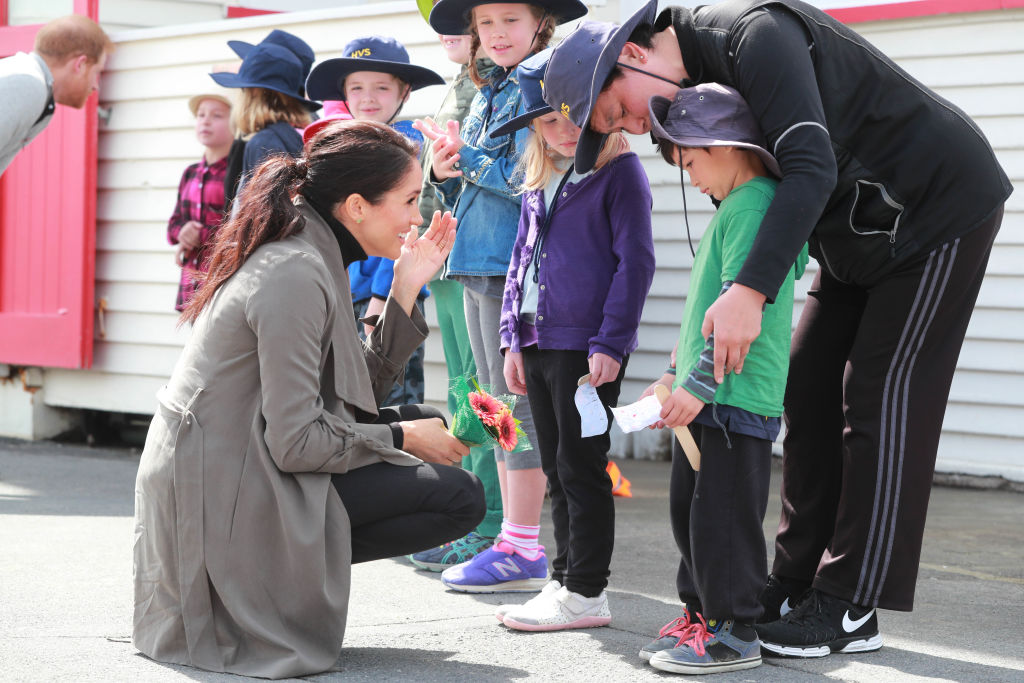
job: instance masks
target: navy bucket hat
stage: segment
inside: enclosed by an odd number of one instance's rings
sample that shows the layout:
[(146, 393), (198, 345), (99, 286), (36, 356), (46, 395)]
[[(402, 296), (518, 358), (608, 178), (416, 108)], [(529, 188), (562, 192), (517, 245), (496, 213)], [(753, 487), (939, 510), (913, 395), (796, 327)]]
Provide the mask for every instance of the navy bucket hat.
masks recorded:
[(345, 100), (343, 84), (346, 77), (352, 73), (363, 71), (389, 73), (409, 84), (411, 91), (433, 85), (441, 85), (446, 82), (439, 74), (427, 68), (411, 64), (405, 47), (394, 38), (377, 36), (358, 38), (348, 43), (342, 52), (346, 57), (330, 59), (318, 64), (310, 73), (306, 83), (306, 91), (310, 97), (320, 100)]
[(253, 47), (243, 60), (238, 73), (222, 72), (211, 73), (210, 77), (221, 86), (232, 88), (262, 88), (275, 91), (297, 100), (310, 110), (319, 109), (321, 105), (305, 98), (301, 95), (303, 67), (300, 61), (286, 48), (270, 43), (262, 43)]
[(517, 72), (522, 100), (526, 112), (508, 121), (489, 134), (493, 138), (511, 133), (529, 125), (536, 118), (552, 112), (553, 108), (545, 102), (542, 95), (546, 67), (554, 48), (548, 48), (522, 61), (517, 68)]
[[(438, 34), (459, 35), (470, 33), (469, 20), (470, 11), (477, 6), (487, 4), (494, 4), (493, 0), (488, 1), (474, 0), (440, 0), (433, 7), (429, 15), (429, 22), (431, 26)], [(587, 14), (587, 7), (579, 0), (532, 0), (526, 3), (520, 3), (534, 5), (556, 18), (559, 24), (583, 17)]]
[(748, 149), (756, 153), (771, 173), (780, 178), (782, 174), (776, 158), (764, 148), (765, 141), (759, 125), (745, 100), (735, 89), (716, 83), (707, 83), (688, 88), (680, 89), (672, 100), (655, 94), (649, 101), (651, 133), (654, 138), (670, 142), (680, 147), (701, 148), (720, 146), (728, 146)]
[[(260, 44), (268, 43), (278, 45), (288, 50), (299, 60), (303, 67), (303, 82), (307, 76), (315, 60), (314, 51), (307, 43), (297, 36), (279, 29), (275, 29), (260, 41)], [(240, 58), (245, 59), (255, 45), (241, 41), (231, 40), (226, 43)]]
[(651, 0), (620, 26), (605, 22), (583, 22), (556, 47), (548, 65), (545, 81), (544, 97), (548, 104), (560, 111), (582, 130), (575, 155), (575, 168), (582, 174), (592, 169), (607, 136), (589, 128), (591, 114), (605, 82), (615, 67), (621, 52), (634, 29), (640, 24), (654, 24), (657, 14), (658, 0)]

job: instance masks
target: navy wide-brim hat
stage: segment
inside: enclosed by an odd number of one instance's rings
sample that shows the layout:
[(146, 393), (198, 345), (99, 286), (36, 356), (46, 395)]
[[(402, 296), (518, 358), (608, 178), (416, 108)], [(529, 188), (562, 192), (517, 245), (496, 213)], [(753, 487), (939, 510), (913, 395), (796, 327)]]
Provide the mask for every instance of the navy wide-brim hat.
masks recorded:
[(591, 114), (605, 82), (615, 67), (621, 52), (635, 28), (642, 24), (654, 24), (657, 14), (658, 0), (651, 0), (620, 25), (603, 22), (583, 22), (556, 47), (548, 65), (545, 81), (544, 97), (547, 103), (564, 114), (576, 125), (582, 129), (575, 155), (575, 167), (578, 173), (587, 173), (593, 168), (607, 135), (589, 129)]
[(261, 43), (253, 48), (243, 60), (238, 73), (222, 72), (210, 73), (210, 77), (221, 86), (232, 88), (257, 87), (275, 91), (295, 99), (311, 110), (319, 109), (321, 105), (301, 96), (302, 77), (303, 69), (301, 62), (287, 49), (278, 45), (267, 43)]
[[(307, 77), (315, 59), (315, 54), (311, 47), (299, 37), (279, 29), (275, 29), (260, 41), (260, 44), (267, 43), (279, 45), (293, 53), (303, 65), (303, 79)], [(243, 60), (256, 45), (236, 40), (231, 40), (226, 43)]]
[(658, 95), (652, 96), (649, 102), (651, 133), (656, 139), (668, 141), (679, 147), (698, 148), (725, 146), (748, 149), (756, 153), (770, 173), (781, 179), (782, 175), (777, 159), (764, 147), (765, 141), (759, 125), (745, 100), (735, 89), (716, 83), (707, 83), (679, 90), (672, 100)]
[(409, 84), (411, 90), (445, 83), (444, 78), (430, 69), (411, 64), (405, 47), (395, 39), (388, 37), (372, 36), (354, 40), (347, 44), (342, 52), (348, 56), (326, 60), (314, 67), (306, 81), (306, 92), (310, 97), (320, 100), (346, 100), (343, 85), (346, 77), (352, 73), (363, 71), (389, 73)]
[(489, 136), (493, 138), (508, 134), (530, 125), (535, 118), (552, 112), (553, 110), (543, 99), (542, 93), (546, 68), (554, 48), (548, 48), (522, 61), (517, 68), (517, 75), (519, 83), (522, 101), (526, 111), (493, 130)]
[[(492, 0), (487, 1), (475, 0), (440, 0), (432, 9), (429, 16), (429, 22), (432, 28), (439, 34), (453, 35), (461, 35), (470, 33), (469, 14), (474, 7), (486, 4), (497, 4)], [(587, 14), (587, 7), (579, 0), (530, 0), (527, 4), (534, 5), (554, 16), (559, 24), (583, 17)]]

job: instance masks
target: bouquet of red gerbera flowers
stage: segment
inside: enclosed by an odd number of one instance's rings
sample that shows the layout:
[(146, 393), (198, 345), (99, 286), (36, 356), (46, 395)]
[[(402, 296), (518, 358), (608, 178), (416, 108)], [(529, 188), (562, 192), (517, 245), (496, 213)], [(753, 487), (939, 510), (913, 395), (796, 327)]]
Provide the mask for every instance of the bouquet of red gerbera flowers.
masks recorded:
[(483, 389), (474, 377), (464, 376), (453, 380), (451, 389), (458, 405), (449, 431), (465, 444), (471, 447), (496, 444), (506, 451), (515, 452), (531, 449), (531, 445), (520, 425), (520, 420), (514, 418), (512, 412), (515, 402), (515, 396), (493, 396)]

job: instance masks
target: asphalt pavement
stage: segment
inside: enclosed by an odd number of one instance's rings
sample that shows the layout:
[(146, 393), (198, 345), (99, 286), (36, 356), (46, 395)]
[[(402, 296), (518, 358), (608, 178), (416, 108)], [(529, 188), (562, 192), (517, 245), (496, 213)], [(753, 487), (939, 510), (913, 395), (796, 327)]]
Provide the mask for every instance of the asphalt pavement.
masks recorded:
[[(1024, 681), (1024, 494), (1010, 491), (933, 487), (914, 612), (881, 612), (878, 619), (885, 646), (877, 652), (810, 660), (768, 659), (760, 668), (699, 678), (657, 672), (638, 658), (637, 650), (680, 612), (673, 585), (677, 557), (668, 523), (668, 463), (627, 460), (618, 463), (632, 483), (633, 499), (617, 498), (616, 545), (609, 593), (613, 622), (608, 628), (553, 633), (524, 633), (507, 630), (493, 618), (493, 608), (511, 596), (457, 594), (446, 591), (436, 574), (416, 570), (402, 558), (354, 566), (351, 605), (345, 644), (333, 671), (302, 679), (312, 681), (409, 681), (428, 682), (532, 680), (545, 681), (664, 681), (668, 680), (759, 681)], [(131, 557), (134, 477), (139, 460), (136, 452), (0, 439), (0, 681), (240, 681), (246, 678), (154, 662), (136, 652), (130, 641), (132, 608)], [(775, 493), (765, 521), (766, 538), (773, 539), (780, 503)], [(551, 526), (545, 521), (541, 541), (551, 545)], [(778, 467), (772, 489), (778, 492)]]

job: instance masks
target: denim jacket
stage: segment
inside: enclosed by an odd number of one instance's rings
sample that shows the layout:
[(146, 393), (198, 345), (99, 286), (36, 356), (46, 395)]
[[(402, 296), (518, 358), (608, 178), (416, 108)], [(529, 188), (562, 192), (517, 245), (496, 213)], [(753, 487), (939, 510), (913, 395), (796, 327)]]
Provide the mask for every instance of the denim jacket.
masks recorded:
[[(530, 134), (528, 127), (511, 134), (492, 138), (487, 133), (519, 114), (522, 107), (518, 78), (514, 71), (495, 88), (488, 83), (474, 97), (470, 110), (461, 127), (461, 135), (466, 144), (460, 149), (457, 168), (462, 171), (462, 176), (432, 183), (441, 201), (458, 220), (457, 237), (447, 263), (447, 275), (506, 276), (520, 216), (521, 199), (518, 194), (520, 180), (514, 174), (520, 151), (524, 149)], [(483, 125), (489, 98), (491, 111), (487, 125)], [(491, 73), (492, 80), (501, 73), (497, 67)]]

